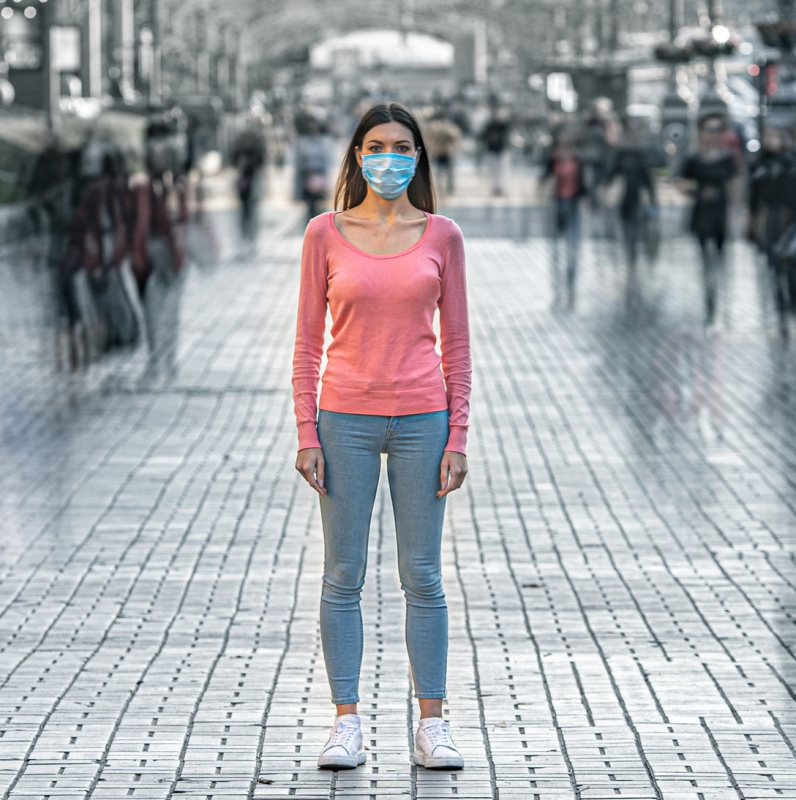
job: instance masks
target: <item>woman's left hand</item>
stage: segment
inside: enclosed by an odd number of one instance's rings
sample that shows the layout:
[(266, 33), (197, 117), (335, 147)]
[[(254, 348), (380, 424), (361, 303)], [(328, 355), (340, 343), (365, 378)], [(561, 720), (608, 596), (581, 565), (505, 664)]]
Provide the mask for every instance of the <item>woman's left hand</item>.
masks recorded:
[(444, 451), (440, 466), (440, 477), (441, 489), (436, 493), (437, 498), (441, 498), (445, 496), (449, 493), (461, 487), (463, 483), (468, 470), (467, 465), (467, 460), (465, 455), (454, 451)]

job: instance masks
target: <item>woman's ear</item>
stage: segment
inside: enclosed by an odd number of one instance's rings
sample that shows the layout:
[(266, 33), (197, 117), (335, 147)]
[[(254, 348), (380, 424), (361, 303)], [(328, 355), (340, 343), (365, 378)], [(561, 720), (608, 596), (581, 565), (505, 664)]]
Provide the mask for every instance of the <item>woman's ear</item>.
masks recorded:
[(359, 147), (355, 147), (354, 150), (357, 162), (361, 169), (362, 165), (362, 155)]

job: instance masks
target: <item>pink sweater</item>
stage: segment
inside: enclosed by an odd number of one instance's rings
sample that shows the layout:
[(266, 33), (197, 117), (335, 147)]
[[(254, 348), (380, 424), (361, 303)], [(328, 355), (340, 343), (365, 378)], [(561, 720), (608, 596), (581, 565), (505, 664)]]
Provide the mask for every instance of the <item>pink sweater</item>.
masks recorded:
[[(332, 211), (314, 218), (307, 228), (303, 246), (298, 317), (293, 367), (293, 389), (300, 449), (320, 446), (316, 430), (317, 407), (333, 412), (394, 416), (449, 410), (449, 438), (445, 449), (465, 453), (471, 382), (471, 365), (463, 241), (459, 226), (445, 217), (428, 214), (427, 228), (418, 242), (406, 250), (390, 255), (370, 255), (350, 244), (336, 228)], [(317, 391), (323, 350), (327, 304), (333, 318), (319, 405)], [(433, 322), (436, 309), (440, 309), (441, 359), (437, 352)]]

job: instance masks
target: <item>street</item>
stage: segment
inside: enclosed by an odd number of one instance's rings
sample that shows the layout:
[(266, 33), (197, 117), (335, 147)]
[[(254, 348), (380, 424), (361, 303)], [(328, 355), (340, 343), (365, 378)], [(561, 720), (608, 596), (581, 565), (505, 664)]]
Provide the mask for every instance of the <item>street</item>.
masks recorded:
[(360, 704), (368, 763), (354, 771), (318, 771), (315, 761), (334, 717), (320, 644), (318, 618), (323, 548), (317, 499), (293, 468), (296, 446), (290, 379), (303, 221), (297, 206), (267, 204), (256, 245), (241, 249), (231, 209), (208, 212), (221, 248), (219, 264), (188, 267), (178, 309), (176, 358), (172, 371), (146, 377), (144, 352), (114, 352), (82, 372), (56, 372), (46, 269), (32, 265), (29, 244), (8, 245), (0, 261), (0, 515), (0, 788), (3, 798), (385, 798), (717, 800), (796, 797), (796, 449), (796, 359), (778, 335), (763, 264), (743, 240), (730, 242), (718, 326), (705, 332), (699, 254), (674, 208), (657, 264), (639, 263), (639, 294), (628, 307), (621, 247), (610, 238), (584, 238), (574, 312), (552, 310), (551, 241), (521, 207), (498, 204), (442, 209), (460, 222), (465, 233), (475, 369), (467, 482), (449, 501), (443, 548), (445, 589), (450, 613), (447, 719), (467, 765), (462, 772), (431, 772), (409, 764), (417, 711), (411, 694), (389, 493), (383, 479), (374, 513), (364, 605), (365, 645)]

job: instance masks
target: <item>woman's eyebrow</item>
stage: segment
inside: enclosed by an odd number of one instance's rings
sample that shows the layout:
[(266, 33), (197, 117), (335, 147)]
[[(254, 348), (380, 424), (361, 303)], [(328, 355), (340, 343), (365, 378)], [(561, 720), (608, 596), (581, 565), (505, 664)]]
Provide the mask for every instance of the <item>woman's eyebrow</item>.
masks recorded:
[[(385, 144), (380, 140), (376, 139), (370, 139), (366, 140), (365, 144), (372, 144), (370, 143), (382, 145)], [(404, 139), (402, 140), (398, 140), (393, 143), (395, 144), (410, 144), (410, 140)]]

